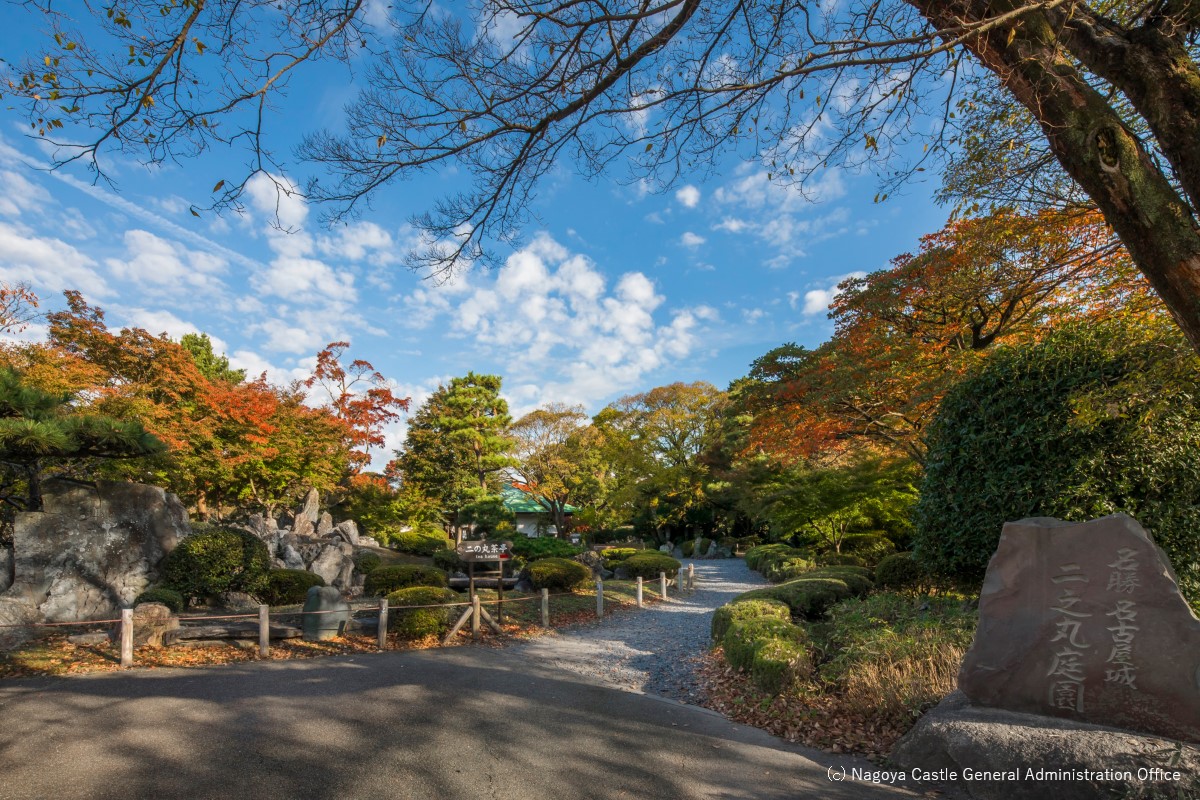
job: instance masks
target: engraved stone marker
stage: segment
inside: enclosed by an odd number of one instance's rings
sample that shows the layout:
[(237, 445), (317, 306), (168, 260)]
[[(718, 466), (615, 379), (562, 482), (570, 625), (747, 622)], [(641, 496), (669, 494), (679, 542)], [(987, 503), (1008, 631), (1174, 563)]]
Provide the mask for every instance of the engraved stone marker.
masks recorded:
[(989, 563), (980, 599), (980, 623), (959, 675), (959, 687), (975, 704), (1160, 734), (1200, 743), (1200, 623), (1182, 596), (1168, 559), (1136, 521), (1120, 513), (1080, 524), (1048, 518), (1033, 518), (1005, 524), (997, 551)]

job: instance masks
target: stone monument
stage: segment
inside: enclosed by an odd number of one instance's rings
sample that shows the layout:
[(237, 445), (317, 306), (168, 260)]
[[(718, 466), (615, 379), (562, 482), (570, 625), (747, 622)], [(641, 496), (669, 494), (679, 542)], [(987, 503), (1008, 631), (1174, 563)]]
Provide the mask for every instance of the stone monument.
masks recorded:
[(974, 641), (959, 672), (959, 689), (976, 705), (1139, 731), (1195, 743), (1200, 742), (1200, 623), (1181, 594), (1168, 559), (1136, 521), (1122, 513), (1082, 523), (1071, 523), (1049, 518), (1033, 518), (1005, 524), (997, 550), (989, 564), (980, 598), (980, 620)]

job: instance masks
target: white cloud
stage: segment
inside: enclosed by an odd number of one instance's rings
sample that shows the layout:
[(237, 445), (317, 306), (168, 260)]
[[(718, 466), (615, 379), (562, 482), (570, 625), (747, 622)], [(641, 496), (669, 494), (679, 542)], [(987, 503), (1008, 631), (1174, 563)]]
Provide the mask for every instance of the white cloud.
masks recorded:
[[(193, 324), (185, 321), (169, 311), (163, 310), (151, 310), (143, 308), (128, 308), (121, 310), (121, 315), (130, 327), (138, 327), (154, 335), (165, 333), (171, 338), (177, 341), (185, 334), (198, 334), (203, 332)], [(224, 340), (210, 333), (208, 334), (214, 353), (219, 355), (228, 352), (228, 346)]]
[[(865, 272), (857, 271), (834, 278), (828, 288), (805, 291), (803, 307), (801, 313), (808, 317), (827, 311), (834, 298), (839, 294), (838, 284), (847, 279), (865, 277)], [(789, 292), (788, 297), (794, 309), (799, 295), (795, 292)]]
[(33, 235), (27, 229), (10, 223), (0, 223), (0, 279), (12, 282), (28, 281), (41, 292), (58, 293), (68, 289), (79, 290), (89, 297), (98, 298), (111, 296), (113, 292), (99, 272), (95, 261), (72, 246), (58, 239)]
[(701, 197), (701, 193), (699, 189), (693, 185), (688, 184), (676, 191), (675, 196), (678, 202), (686, 208), (694, 208), (699, 204)]
[(707, 306), (667, 311), (668, 321), (657, 320), (667, 300), (647, 276), (639, 272), (624, 273), (612, 285), (586, 256), (571, 253), (544, 233), (509, 258), (493, 277), (474, 276), (469, 284), (463, 281), (450, 288), (419, 288), (403, 301), (410, 320), (419, 319), (424, 325), (445, 317), (448, 330), (442, 334), (463, 336), (503, 359), (506, 392), (514, 404), (514, 414), (550, 400), (587, 405), (640, 384), (644, 377), (674, 360), (688, 358), (702, 339), (703, 324), (718, 320), (717, 311)]
[(800, 293), (796, 291), (790, 291), (786, 293), (786, 295), (789, 304), (792, 309), (796, 309), (800, 297)]
[(41, 186), (31, 182), (22, 175), (12, 170), (2, 170), (0, 174), (0, 215), (17, 217), (26, 212), (40, 210), (51, 201), (51, 195)]
[(279, 226), (286, 230), (299, 230), (307, 218), (308, 211), (307, 204), (297, 185), (284, 176), (277, 176), (260, 173), (253, 176), (246, 184), (246, 194), (253, 208), (278, 222)]
[(703, 237), (690, 231), (686, 231), (680, 238), (680, 244), (689, 248), (695, 248), (705, 243), (706, 239)]
[(721, 222), (714, 226), (714, 230), (723, 230), (732, 233), (739, 233), (751, 225), (744, 220), (731, 217), (725, 217)]
[(127, 255), (124, 259), (109, 258), (104, 262), (116, 278), (134, 283), (142, 291), (176, 294), (181, 290), (200, 290), (212, 293), (222, 292), (225, 286), (217, 276), (228, 270), (224, 259), (211, 253), (190, 250), (175, 242), (161, 238), (145, 230), (135, 229), (125, 232), (123, 239)]

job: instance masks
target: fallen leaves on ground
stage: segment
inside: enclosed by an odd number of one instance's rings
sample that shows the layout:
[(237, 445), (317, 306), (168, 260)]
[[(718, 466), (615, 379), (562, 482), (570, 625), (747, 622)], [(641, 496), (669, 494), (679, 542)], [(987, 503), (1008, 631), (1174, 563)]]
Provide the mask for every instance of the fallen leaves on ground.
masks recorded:
[(748, 675), (728, 666), (718, 649), (699, 657), (697, 671), (704, 693), (701, 704), (738, 722), (762, 729), (787, 740), (833, 753), (861, 755), (877, 762), (885, 757), (895, 743), (917, 721), (915, 717), (896, 714), (889, 718), (848, 708), (842, 699), (833, 694), (823, 694), (814, 688), (802, 688), (773, 696), (754, 687)]

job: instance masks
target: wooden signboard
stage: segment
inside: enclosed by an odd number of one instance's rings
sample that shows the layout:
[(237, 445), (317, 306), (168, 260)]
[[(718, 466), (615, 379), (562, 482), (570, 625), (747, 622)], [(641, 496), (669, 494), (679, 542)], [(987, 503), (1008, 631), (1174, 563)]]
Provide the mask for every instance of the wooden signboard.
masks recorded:
[(512, 542), (490, 542), (479, 540), (481, 541), (464, 541), (457, 545), (456, 552), (461, 559), (467, 563), (482, 561), (504, 561), (511, 558)]

